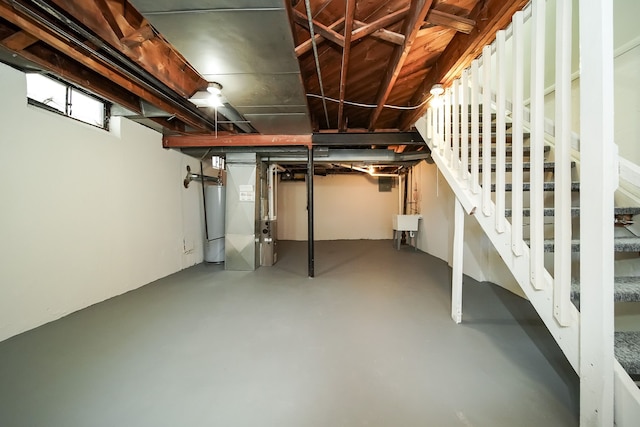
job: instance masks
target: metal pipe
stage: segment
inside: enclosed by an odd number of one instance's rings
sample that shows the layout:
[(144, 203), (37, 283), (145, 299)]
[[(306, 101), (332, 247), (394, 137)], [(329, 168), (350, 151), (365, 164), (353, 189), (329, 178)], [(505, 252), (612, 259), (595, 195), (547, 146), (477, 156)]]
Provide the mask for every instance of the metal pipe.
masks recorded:
[(305, 5), (309, 28), (310, 33), (310, 37), (312, 44), (312, 49), (313, 49), (316, 68), (323, 105), (327, 127), (330, 127), (328, 112), (323, 84), (321, 72), (318, 52), (317, 45), (315, 39), (315, 35), (313, 23), (313, 18), (311, 12), (310, 0), (305, 0)]
[(307, 178), (307, 199), (308, 221), (308, 276), (313, 279), (314, 276), (314, 216), (313, 193), (314, 163), (313, 152), (313, 148), (309, 146), (308, 153)]
[(338, 164), (339, 166), (360, 172), (365, 173), (373, 177), (396, 177), (400, 175), (400, 170), (404, 167), (401, 165), (394, 165), (397, 169), (395, 173), (386, 173), (374, 172), (370, 169), (365, 168), (348, 164)]
[(188, 188), (190, 182), (196, 180), (201, 181), (203, 185), (205, 181), (207, 182), (220, 183), (220, 179), (217, 177), (213, 177), (200, 174), (191, 173), (189, 165), (187, 167), (187, 174), (183, 182), (185, 188)]
[(276, 164), (271, 164), (268, 169), (267, 177), (268, 197), (268, 218), (272, 221), (277, 219), (277, 210), (276, 206), (277, 194), (277, 171), (285, 172), (285, 169), (280, 166)]
[(209, 240), (208, 227), (207, 215), (206, 202), (206, 194), (204, 183), (203, 161), (200, 161), (200, 170), (201, 174), (200, 174), (202, 181), (202, 194), (203, 200), (204, 218), (205, 238), (207, 242)]

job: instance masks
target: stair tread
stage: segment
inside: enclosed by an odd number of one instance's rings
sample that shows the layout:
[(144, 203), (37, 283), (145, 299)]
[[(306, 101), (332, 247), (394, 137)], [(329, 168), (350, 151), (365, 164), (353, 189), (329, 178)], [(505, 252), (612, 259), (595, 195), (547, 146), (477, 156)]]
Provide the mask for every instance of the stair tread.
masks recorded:
[[(531, 146), (529, 145), (524, 145), (523, 148), (523, 154), (527, 155), (528, 154), (529, 154), (531, 150)], [(507, 155), (508, 155), (512, 154), (513, 150), (513, 146), (509, 145), (505, 147), (506, 151), (505, 151)], [(495, 155), (497, 148), (493, 143), (491, 149), (492, 155)], [(551, 150), (551, 146), (545, 145), (544, 148), (544, 152), (547, 153)], [(469, 152), (471, 152), (472, 148), (470, 146), (469, 148)]]
[[(640, 276), (619, 276), (614, 278), (614, 302), (640, 302)], [(578, 306), (580, 299), (580, 285), (577, 280), (573, 280), (571, 288), (571, 297)]]
[[(614, 215), (635, 215), (640, 214), (640, 207), (614, 207)], [(555, 210), (554, 208), (544, 208), (543, 213), (544, 216), (554, 216)], [(579, 216), (580, 208), (578, 207), (571, 207), (571, 215), (575, 217)], [(529, 217), (531, 213), (530, 208), (526, 208), (522, 210), (522, 212), (524, 217)], [(505, 209), (505, 217), (512, 217), (512, 209)]]
[[(543, 182), (543, 191), (554, 191), (555, 187), (555, 182)], [(579, 191), (580, 187), (580, 182), (572, 182), (571, 187), (571, 191)], [(530, 183), (526, 182), (527, 183), (523, 183), (523, 191), (530, 191)], [(512, 191), (512, 184), (508, 182), (505, 186), (505, 191)], [(491, 186), (491, 192), (495, 191), (496, 186), (493, 183)]]
[[(544, 162), (543, 168), (546, 170), (551, 170), (555, 169), (555, 162)], [(523, 162), (523, 170), (531, 170), (531, 162)], [(509, 171), (513, 169), (513, 165), (510, 161), (505, 164), (505, 171)], [(496, 164), (492, 162), (491, 166), (491, 170), (494, 171), (496, 170)], [(573, 160), (571, 163), (571, 168), (575, 167), (576, 164)], [(479, 170), (482, 171), (482, 164), (479, 165)]]
[(640, 375), (640, 331), (631, 331), (627, 332), (615, 332), (614, 342), (615, 342), (614, 352), (616, 357), (624, 369), (631, 375)]
[[(640, 237), (634, 236), (627, 237), (614, 237), (614, 250), (617, 252), (640, 252)], [(554, 240), (544, 240), (544, 252), (553, 252), (555, 244)], [(579, 252), (580, 248), (580, 240), (572, 239), (571, 244), (573, 252)]]

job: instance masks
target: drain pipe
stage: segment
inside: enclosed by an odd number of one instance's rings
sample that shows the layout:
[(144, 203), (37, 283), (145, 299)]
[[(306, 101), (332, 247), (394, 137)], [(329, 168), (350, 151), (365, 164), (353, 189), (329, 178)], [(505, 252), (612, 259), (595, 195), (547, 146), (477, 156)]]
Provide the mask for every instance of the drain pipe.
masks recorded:
[(200, 161), (200, 171), (202, 192), (203, 202), (204, 225), (205, 231), (205, 238), (207, 242), (209, 240), (208, 227), (207, 214), (207, 210), (206, 205), (207, 207), (206, 196), (206, 191), (204, 183), (203, 161)]
[(276, 206), (277, 194), (277, 178), (276, 180), (277, 171), (283, 172), (286, 170), (280, 166), (276, 164), (271, 164), (268, 169), (267, 181), (268, 191), (268, 219), (272, 221), (277, 219), (277, 210)]
[(402, 175), (399, 175), (398, 178), (399, 179), (398, 186), (398, 214), (401, 215), (403, 214), (402, 203)]

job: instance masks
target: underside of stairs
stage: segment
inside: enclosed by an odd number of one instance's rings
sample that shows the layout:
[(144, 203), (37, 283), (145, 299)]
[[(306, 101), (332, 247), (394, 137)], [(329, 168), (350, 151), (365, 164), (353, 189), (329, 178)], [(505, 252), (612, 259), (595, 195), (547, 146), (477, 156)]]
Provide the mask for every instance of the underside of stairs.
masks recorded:
[[(482, 128), (479, 129), (478, 153), (475, 154), (479, 160), (478, 167), (479, 181), (483, 182), (484, 168), (488, 165), (482, 161), (483, 150), (491, 153), (490, 169), (492, 199), (495, 203), (495, 195), (497, 188), (496, 177), (499, 167), (504, 171), (506, 178), (503, 184), (504, 191), (508, 193), (514, 190), (510, 175), (514, 168), (511, 158), (514, 153), (514, 148), (511, 144), (513, 139), (511, 124), (505, 121), (505, 138), (503, 142), (503, 165), (498, 167), (497, 154), (499, 149), (496, 140), (497, 132), (496, 115), (493, 113), (491, 125), (491, 143), (489, 151), (483, 145)], [(615, 356), (632, 379), (636, 381), (640, 380), (640, 331), (617, 331), (615, 335)], [(546, 159), (541, 166), (546, 177), (541, 189), (546, 192), (543, 216), (552, 219), (555, 214), (553, 202), (555, 162), (553, 160), (554, 147), (547, 143), (542, 150)], [(614, 278), (614, 294), (612, 298), (614, 302), (640, 303), (640, 276), (623, 276)], [(640, 206), (620, 206), (615, 208), (611, 216), (611, 227), (632, 223), (632, 217), (640, 214)], [(531, 190), (531, 184), (527, 179), (532, 166), (529, 160), (531, 148), (528, 144), (529, 133), (523, 133), (524, 144), (520, 149), (522, 154), (521, 169), (523, 173), (522, 191), (526, 194)], [(626, 236), (615, 237), (613, 252), (640, 252), (640, 238), (628, 232)], [(571, 284), (571, 299), (578, 310), (580, 306), (580, 280), (574, 277)], [(572, 161), (570, 165), (574, 179), (570, 184), (570, 190), (576, 194), (581, 190), (576, 169), (576, 162)], [(450, 148), (456, 153), (466, 152), (470, 158), (473, 153), (470, 141), (463, 145), (460, 139), (456, 145)], [(544, 245), (545, 252), (553, 252), (555, 248), (554, 235), (547, 230)], [(580, 239), (577, 235), (571, 242), (571, 250), (576, 253), (580, 253)], [(574, 205), (571, 209), (571, 216), (576, 223), (580, 219), (580, 208)], [(526, 207), (521, 209), (522, 217), (528, 219), (531, 215), (531, 209)], [(507, 219), (512, 218), (513, 212), (508, 203), (504, 213)], [(550, 223), (545, 220), (546, 227), (551, 227)], [(525, 234), (525, 244), (530, 243)], [(461, 135), (452, 130), (450, 134)], [(525, 207), (529, 201), (525, 197)], [(483, 214), (475, 212), (476, 217)], [(526, 233), (527, 223), (523, 227)], [(472, 173), (471, 168), (465, 172)], [(482, 123), (482, 116), (478, 122)], [(439, 150), (435, 146), (432, 150)]]

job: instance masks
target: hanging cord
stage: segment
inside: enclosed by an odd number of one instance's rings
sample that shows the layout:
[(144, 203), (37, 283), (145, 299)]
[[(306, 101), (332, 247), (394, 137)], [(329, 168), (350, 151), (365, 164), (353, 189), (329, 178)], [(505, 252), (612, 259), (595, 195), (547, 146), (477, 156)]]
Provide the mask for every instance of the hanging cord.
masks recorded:
[[(415, 106), (401, 106), (385, 104), (384, 103), (383, 107), (392, 109), (403, 110), (414, 110), (420, 108), (426, 104), (428, 99)], [(344, 100), (344, 104), (358, 107), (369, 108), (377, 108), (377, 104), (368, 104), (349, 101)], [(337, 99), (333, 98), (319, 95), (315, 94), (307, 93), (306, 96), (309, 97), (319, 98), (337, 103), (341, 102)]]
[(307, 16), (310, 34), (310, 38), (312, 42), (312, 46), (315, 60), (316, 68), (323, 105), (327, 127), (331, 127), (330, 126), (327, 107), (321, 72), (317, 47), (315, 40), (315, 35), (312, 16), (311, 11), (310, 2), (309, 0), (305, 0), (305, 5)]

